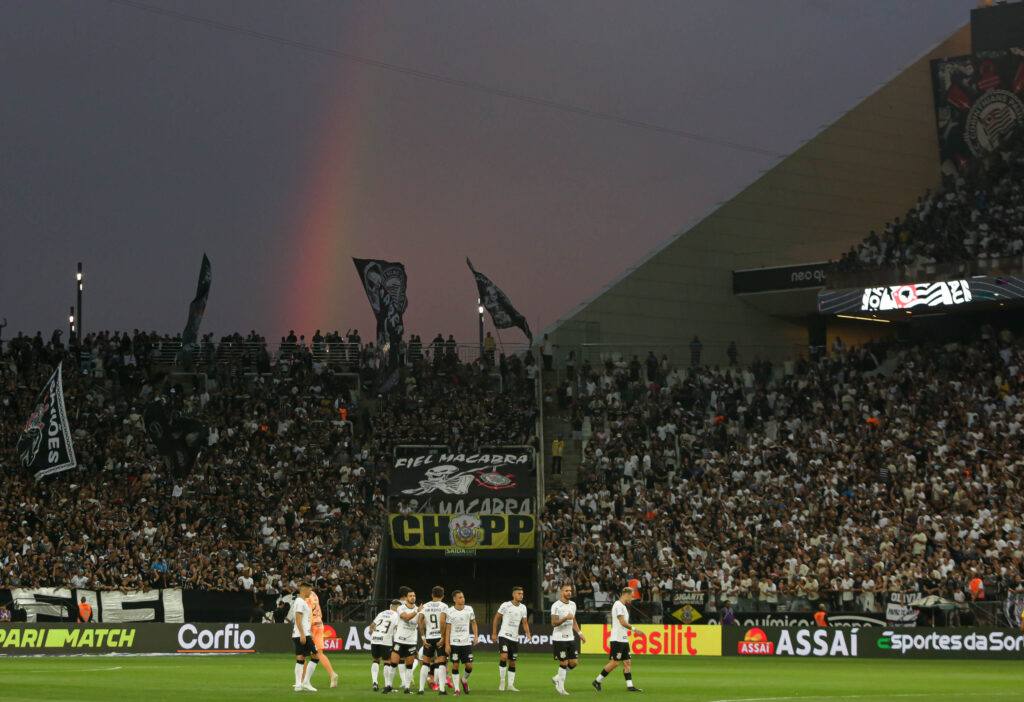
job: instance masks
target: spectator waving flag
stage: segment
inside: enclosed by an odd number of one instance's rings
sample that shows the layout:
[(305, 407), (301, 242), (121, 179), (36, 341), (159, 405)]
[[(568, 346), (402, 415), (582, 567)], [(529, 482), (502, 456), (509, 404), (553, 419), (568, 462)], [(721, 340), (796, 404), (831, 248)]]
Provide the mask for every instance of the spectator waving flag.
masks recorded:
[(404, 330), (403, 315), (407, 307), (407, 275), (403, 264), (375, 259), (353, 259), (375, 316), (377, 325), (377, 343), (383, 364), (381, 382), (377, 392), (387, 392), (396, 385), (400, 375), (400, 347)]
[(23, 466), (34, 473), (36, 481), (49, 475), (65, 471), (75, 467), (76, 461), (65, 408), (62, 381), (62, 366), (60, 363), (37, 397), (34, 408), (17, 443), (17, 447)]
[(205, 445), (208, 433), (200, 422), (192, 418), (180, 417), (172, 421), (168, 419), (165, 407), (162, 401), (153, 401), (144, 408), (143, 417), (147, 431), (162, 457), (169, 475), (175, 479), (185, 478), (193, 469), (201, 448)]
[(182, 362), (189, 357), (198, 339), (198, 333), (208, 300), (212, 279), (212, 266), (205, 252), (202, 261), (196, 295), (190, 304), (186, 326), (182, 334), (182, 345), (180, 355)]
[(489, 312), (495, 327), (499, 329), (509, 328), (514, 326), (520, 328), (532, 343), (532, 335), (525, 317), (516, 310), (506, 294), (499, 288), (485, 275), (476, 271), (467, 256), (467, 263), (475, 278), (481, 303)]

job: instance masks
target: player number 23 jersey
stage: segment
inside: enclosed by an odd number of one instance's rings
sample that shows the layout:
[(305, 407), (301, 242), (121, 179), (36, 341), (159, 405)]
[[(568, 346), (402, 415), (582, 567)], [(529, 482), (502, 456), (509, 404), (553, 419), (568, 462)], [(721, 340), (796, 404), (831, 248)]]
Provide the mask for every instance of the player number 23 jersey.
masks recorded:
[(389, 609), (379, 613), (373, 623), (373, 631), (371, 635), (371, 643), (379, 645), (392, 645), (396, 627), (397, 613)]

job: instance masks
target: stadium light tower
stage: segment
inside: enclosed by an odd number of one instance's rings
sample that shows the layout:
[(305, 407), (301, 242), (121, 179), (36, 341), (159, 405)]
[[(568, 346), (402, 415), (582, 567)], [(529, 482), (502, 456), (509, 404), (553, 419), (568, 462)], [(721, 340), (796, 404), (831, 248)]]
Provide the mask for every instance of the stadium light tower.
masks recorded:
[(82, 302), (83, 280), (82, 263), (78, 261), (77, 276), (76, 274), (77, 286), (77, 312), (75, 316), (78, 322), (77, 340), (81, 343), (82, 317)]
[(479, 328), (479, 348), (480, 358), (484, 359), (484, 308), (480, 298), (478, 298), (477, 305)]
[(69, 346), (75, 337), (76, 330), (75, 329), (75, 308), (72, 306), (69, 313), (69, 335), (68, 340)]

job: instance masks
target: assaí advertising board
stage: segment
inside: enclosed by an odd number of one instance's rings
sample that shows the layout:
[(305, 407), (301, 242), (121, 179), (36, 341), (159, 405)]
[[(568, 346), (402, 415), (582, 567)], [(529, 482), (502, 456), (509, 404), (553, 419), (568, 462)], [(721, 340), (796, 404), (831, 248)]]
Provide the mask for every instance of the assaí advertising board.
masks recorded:
[(838, 627), (794, 628), (723, 627), (723, 655), (730, 656), (841, 657), (858, 657), (860, 649), (859, 629)]
[(955, 628), (890, 628), (878, 627), (856, 628), (828, 627), (784, 628), (764, 627), (723, 627), (722, 652), (724, 656), (868, 658), (969, 659), (1024, 659), (1024, 633), (1011, 630)]

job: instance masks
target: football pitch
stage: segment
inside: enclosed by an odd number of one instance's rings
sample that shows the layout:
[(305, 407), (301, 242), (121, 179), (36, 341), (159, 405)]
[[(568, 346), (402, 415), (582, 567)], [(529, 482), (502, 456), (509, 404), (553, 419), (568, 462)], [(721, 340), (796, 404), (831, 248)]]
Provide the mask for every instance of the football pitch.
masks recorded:
[[(859, 701), (1024, 700), (1024, 670), (1018, 661), (891, 661), (836, 659), (644, 658), (634, 661), (634, 679), (646, 697), (627, 693), (620, 667), (607, 678), (599, 694), (590, 683), (607, 659), (600, 655), (583, 656), (580, 667), (568, 676), (567, 688), (571, 695), (589, 699), (621, 699), (684, 700), (688, 702), (749, 702), (847, 700)], [(286, 655), (130, 657), (110, 656), (43, 658), (0, 658), (0, 702), (141, 700), (146, 702), (219, 700), (247, 702), (315, 698), (352, 700), (381, 698), (370, 688), (369, 655), (333, 654), (331, 660), (341, 677), (338, 689), (328, 689), (328, 675), (318, 667), (311, 682), (319, 692), (293, 692), (293, 658)], [(548, 655), (521, 655), (516, 683), (521, 692), (498, 692), (497, 655), (481, 654), (470, 681), (472, 699), (558, 698), (550, 679), (557, 667)], [(400, 693), (386, 698), (395, 700), (407, 698)]]

